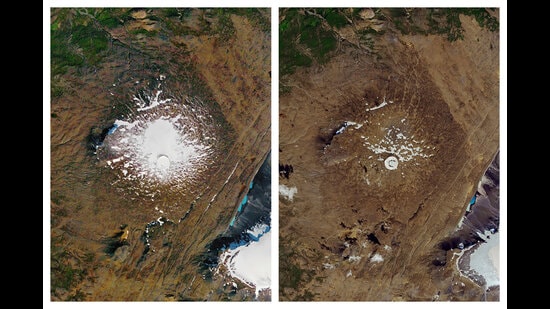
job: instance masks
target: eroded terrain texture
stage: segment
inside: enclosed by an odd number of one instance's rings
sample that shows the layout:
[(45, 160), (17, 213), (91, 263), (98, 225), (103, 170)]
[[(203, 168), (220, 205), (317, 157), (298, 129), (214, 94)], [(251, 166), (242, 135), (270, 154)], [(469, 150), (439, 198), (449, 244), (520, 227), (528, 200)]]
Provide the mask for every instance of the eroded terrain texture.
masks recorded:
[(423, 300), (499, 300), (499, 287), (488, 290), (459, 274), (455, 262), (451, 263), (453, 249), (441, 247), (441, 242), (455, 231), (481, 178), (499, 150), (499, 33), (493, 22), (498, 21), (498, 10), (459, 12), (421, 9), (337, 9), (280, 9), (280, 35), (284, 45), (295, 53), (281, 51), (280, 130), (280, 163), (282, 170), (280, 181), (280, 300), (361, 300), (376, 301)]

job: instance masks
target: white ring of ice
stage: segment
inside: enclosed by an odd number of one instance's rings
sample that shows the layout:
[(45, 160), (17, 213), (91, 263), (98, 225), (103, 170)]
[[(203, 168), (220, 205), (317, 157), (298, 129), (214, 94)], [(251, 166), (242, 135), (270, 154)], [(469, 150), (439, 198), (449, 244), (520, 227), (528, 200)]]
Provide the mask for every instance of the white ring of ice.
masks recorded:
[(390, 170), (394, 170), (397, 169), (398, 165), (398, 159), (394, 156), (389, 156), (389, 157), (385, 159), (384, 163), (386, 168)]

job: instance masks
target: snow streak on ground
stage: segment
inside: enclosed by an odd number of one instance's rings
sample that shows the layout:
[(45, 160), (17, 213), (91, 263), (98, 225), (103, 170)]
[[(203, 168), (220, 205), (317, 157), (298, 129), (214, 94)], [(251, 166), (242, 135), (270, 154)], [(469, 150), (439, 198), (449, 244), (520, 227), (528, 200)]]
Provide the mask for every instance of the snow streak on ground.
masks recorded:
[[(380, 105), (373, 107), (368, 108), (367, 106), (366, 111), (371, 111), (379, 109), (389, 104), (393, 104), (394, 102), (390, 100), (391, 101), (386, 101), (386, 99), (384, 96), (383, 101)], [(364, 105), (369, 106), (369, 104), (367, 103)]]

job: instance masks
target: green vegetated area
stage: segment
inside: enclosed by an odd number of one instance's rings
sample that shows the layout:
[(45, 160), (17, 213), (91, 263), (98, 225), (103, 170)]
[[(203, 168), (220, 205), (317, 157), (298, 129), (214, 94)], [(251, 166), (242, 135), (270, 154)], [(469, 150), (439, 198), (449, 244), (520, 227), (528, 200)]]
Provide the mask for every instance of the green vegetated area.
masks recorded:
[(51, 248), (51, 284), (50, 288), (52, 296), (68, 301), (82, 301), (86, 300), (86, 294), (80, 289), (76, 288), (82, 281), (93, 281), (93, 262), (95, 258), (94, 253), (89, 252), (85, 253), (72, 251), (62, 244), (66, 242), (62, 236), (52, 237)]
[[(223, 44), (228, 42), (235, 32), (235, 28), (231, 19), (232, 14), (245, 17), (257, 28), (264, 32), (269, 33), (271, 28), (270, 14), (268, 10), (256, 8), (217, 8), (201, 9), (179, 8), (169, 8), (163, 9), (159, 15), (164, 17), (162, 20), (170, 31), (176, 35), (214, 35), (220, 38), (219, 42)], [(189, 20), (193, 20), (194, 26), (190, 25)]]
[(108, 48), (109, 38), (108, 33), (98, 27), (97, 20), (91, 18), (92, 15), (85, 9), (52, 9), (53, 20), (51, 24), (51, 76), (65, 73), (70, 66), (78, 67), (86, 65), (94, 65), (100, 62)]
[[(236, 32), (231, 18), (233, 14), (245, 17), (255, 26), (265, 32), (270, 33), (270, 14), (268, 9), (248, 8), (211, 8), (205, 9), (177, 8), (51, 8), (51, 98), (58, 98), (71, 89), (62, 77), (71, 69), (70, 74), (78, 74), (88, 68), (98, 68), (107, 61), (124, 62), (140, 59), (145, 69), (157, 65), (176, 66), (180, 72), (171, 77), (189, 87), (181, 90), (187, 94), (199, 96), (204, 103), (211, 103), (208, 88), (195, 71), (192, 59), (188, 55), (187, 46), (179, 40), (173, 40), (178, 36), (194, 36), (205, 35), (217, 38), (220, 44), (231, 44), (231, 39)], [(155, 27), (145, 28), (135, 26), (136, 21), (141, 21), (145, 25), (155, 24)], [(125, 102), (117, 106), (116, 112), (119, 113), (128, 107)], [(165, 46), (174, 54), (162, 52)], [(146, 16), (136, 17), (135, 15), (144, 11)], [(113, 59), (113, 57), (122, 57), (123, 53), (127, 58)], [(223, 118), (220, 113), (214, 113), (215, 117), (219, 116)]]
[[(302, 294), (298, 293), (301, 289), (302, 285), (315, 279), (319, 282), (321, 282), (325, 279), (321, 277), (315, 277), (315, 271), (305, 267), (303, 268), (295, 262), (297, 254), (293, 248), (292, 241), (288, 238), (281, 238), (279, 247), (279, 286), (280, 294), (284, 300), (303, 301), (313, 301), (316, 294), (306, 289)], [(293, 291), (293, 299), (290, 299), (291, 295), (286, 291)]]
[(269, 10), (254, 8), (217, 8), (201, 9), (179, 8), (164, 8), (146, 9), (146, 19), (151, 22), (157, 22), (159, 27), (152, 29), (147, 29), (140, 27), (128, 29), (129, 22), (136, 20), (131, 14), (144, 9), (134, 8), (51, 8), (51, 76), (67, 73), (68, 67), (74, 67), (97, 66), (108, 54), (109, 48), (115, 39), (110, 35), (112, 30), (120, 28), (132, 39), (158, 36), (166, 40), (175, 35), (209, 35), (218, 36), (222, 43), (229, 40), (235, 31), (231, 18), (231, 14), (247, 17), (255, 26), (265, 32), (270, 32), (270, 17)]
[[(356, 33), (362, 45), (373, 51), (376, 37), (385, 33), (370, 27), (358, 27), (362, 9), (358, 8), (349, 9), (339, 8), (313, 8), (309, 9), (285, 8), (280, 10), (281, 19), (279, 25), (279, 67), (281, 76), (294, 73), (297, 67), (308, 67), (315, 63), (322, 64), (328, 61), (338, 46), (338, 38), (336, 31), (340, 28), (353, 24)], [(392, 26), (403, 34), (444, 35), (450, 42), (463, 39), (463, 30), (459, 15), (474, 16), (479, 25), (492, 31), (498, 31), (499, 23), (495, 8), (373, 8), (374, 16), (370, 19), (381, 21)]]
[(496, 8), (436, 8), (416, 9), (396, 8), (384, 9), (388, 12), (384, 16), (403, 34), (436, 34), (445, 36), (450, 42), (463, 39), (463, 30), (459, 15), (473, 16), (480, 26), (492, 31), (499, 31), (499, 19), (490, 13), (496, 13)]
[(330, 53), (336, 49), (337, 45), (337, 38), (331, 28), (332, 27), (340, 28), (349, 22), (342, 13), (337, 9), (302, 9), (290, 8), (288, 9), (281, 9), (280, 16), (284, 16), (279, 25), (279, 55), (280, 59), (279, 63), (281, 75), (289, 74), (294, 72), (296, 67), (305, 66), (309, 66), (313, 63), (325, 63), (330, 58)]

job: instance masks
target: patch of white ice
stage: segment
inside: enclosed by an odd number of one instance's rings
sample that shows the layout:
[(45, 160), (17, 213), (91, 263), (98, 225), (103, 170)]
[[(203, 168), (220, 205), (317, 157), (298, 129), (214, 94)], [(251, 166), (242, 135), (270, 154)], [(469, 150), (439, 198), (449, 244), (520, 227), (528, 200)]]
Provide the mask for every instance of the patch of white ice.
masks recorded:
[[(430, 149), (430, 146), (426, 146), (424, 140), (420, 141), (414, 140), (414, 135), (411, 137), (406, 136), (399, 127), (391, 127), (386, 129), (386, 135), (380, 140), (373, 142), (369, 136), (360, 136), (364, 141), (363, 145), (376, 154), (388, 154), (397, 157), (400, 162), (406, 162), (417, 158), (429, 158), (435, 155), (427, 152), (426, 149)], [(377, 160), (381, 161), (385, 161), (380, 155)]]
[(256, 242), (252, 242), (248, 245), (239, 247), (235, 249), (229, 249), (222, 254), (220, 258), (229, 271), (231, 276), (238, 279), (249, 286), (255, 288), (257, 298), (259, 291), (270, 288), (271, 278), (271, 232), (267, 232)]
[(379, 263), (384, 261), (383, 257), (379, 254), (377, 253), (373, 255), (370, 259), (371, 262), (375, 263)]
[[(212, 117), (202, 105), (199, 98), (185, 98), (187, 104), (181, 104), (174, 98), (161, 97), (162, 91), (156, 89), (151, 92), (147, 90), (141, 91), (132, 99), (136, 104), (136, 110), (123, 116), (124, 120), (117, 119), (109, 131), (102, 144), (97, 149), (98, 158), (106, 163), (109, 167), (117, 172), (123, 188), (127, 189), (137, 196), (151, 197), (161, 192), (180, 192), (185, 189), (193, 190), (193, 186), (198, 184), (201, 174), (211, 168), (215, 158), (216, 151), (215, 135), (217, 130), (212, 124)], [(197, 112), (192, 112), (193, 107)]]
[(360, 256), (355, 256), (351, 255), (353, 256), (349, 256), (349, 261), (352, 262), (358, 262), (360, 261), (362, 257)]
[(500, 284), (499, 279), (500, 266), (499, 243), (499, 234), (495, 233), (488, 238), (486, 243), (482, 243), (470, 256), (470, 268), (482, 276), (483, 276), (486, 282), (486, 287), (497, 286)]
[(288, 187), (285, 185), (279, 185), (279, 194), (285, 198), (290, 201), (294, 201), (293, 200), (294, 195), (297, 193), (297, 188), (295, 187)]
[(246, 231), (248, 234), (256, 238), (258, 238), (260, 237), (270, 229), (269, 225), (265, 224), (261, 223), (263, 224), (257, 224), (255, 225), (250, 229)]
[(398, 165), (398, 159), (394, 156), (389, 156), (389, 157), (385, 159), (385, 167), (389, 170), (393, 170), (397, 169)]
[(332, 264), (328, 263), (323, 263), (324, 270), (325, 269), (333, 269), (336, 267)]

